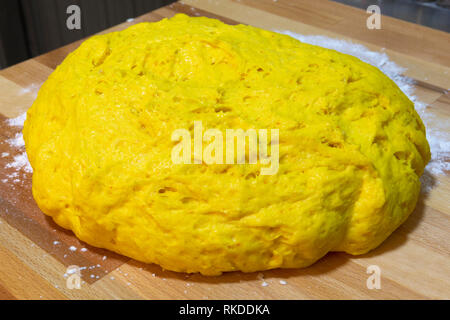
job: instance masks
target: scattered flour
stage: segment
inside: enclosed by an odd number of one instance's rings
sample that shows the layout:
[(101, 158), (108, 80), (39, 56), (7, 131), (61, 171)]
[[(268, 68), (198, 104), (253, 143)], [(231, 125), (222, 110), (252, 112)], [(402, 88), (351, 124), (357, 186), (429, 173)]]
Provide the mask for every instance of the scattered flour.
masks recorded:
[(26, 119), (26, 112), (25, 112), (18, 116), (18, 117), (6, 120), (7, 124), (11, 126), (14, 126), (23, 127), (24, 123)]
[(261, 286), (263, 287), (267, 287), (269, 284), (265, 281), (264, 276), (264, 274), (262, 273), (258, 273), (257, 275), (257, 279), (261, 280), (262, 281)]
[[(6, 164), (6, 168), (14, 168), (16, 172), (7, 176), (11, 177), (18, 177), (17, 171), (23, 170), (28, 173), (32, 173), (32, 168), (28, 160), (27, 155), (25, 151), (25, 144), (22, 132), (18, 132), (13, 138), (6, 141), (9, 145), (17, 149), (18, 149), (22, 152), (13, 157), (12, 161)], [(23, 127), (24, 122), (26, 118), (26, 113), (19, 115), (18, 117), (6, 120), (7, 124), (13, 127)], [(8, 152), (2, 153), (2, 157), (10, 156)], [(12, 182), (20, 182), (20, 179), (16, 179)]]
[(70, 267), (68, 268), (66, 273), (69, 274), (67, 275), (78, 273), (76, 272), (80, 269), (72, 266), (68, 266)]
[(38, 90), (39, 90), (42, 84), (34, 83), (33, 83), (27, 87), (20, 90), (20, 93), (21, 95), (30, 94), (35, 98), (37, 97)]
[(14, 156), (13, 161), (7, 164), (6, 167), (7, 168), (14, 168), (17, 170), (21, 169), (23, 168), (25, 172), (31, 173), (32, 171), (32, 169), (25, 152), (24, 152)]

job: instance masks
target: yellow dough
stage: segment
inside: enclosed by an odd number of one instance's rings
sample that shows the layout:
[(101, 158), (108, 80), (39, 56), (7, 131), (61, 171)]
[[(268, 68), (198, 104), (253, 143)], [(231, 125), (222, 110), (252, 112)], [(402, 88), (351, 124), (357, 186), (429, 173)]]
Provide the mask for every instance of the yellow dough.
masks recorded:
[[(141, 23), (122, 31), (91, 37), (67, 57), (43, 85), (35, 102), (28, 112), (23, 132), (28, 156), (33, 169), (33, 195), (40, 208), (60, 225), (73, 231), (79, 239), (98, 247), (106, 248), (141, 261), (158, 264), (169, 270), (216, 275), (226, 271), (240, 270), (248, 272), (278, 268), (294, 268), (309, 266), (330, 251), (344, 251), (355, 255), (365, 253), (379, 245), (405, 220), (415, 207), (420, 189), (419, 178), (431, 156), (424, 126), (412, 103), (390, 79), (377, 69), (351, 56), (299, 42), (291, 37), (244, 25), (230, 26), (213, 19), (178, 16), (155, 23)], [(180, 128), (192, 129), (194, 121), (202, 121), (204, 128), (279, 129), (279, 171), (274, 175), (260, 175), (261, 164), (173, 164), (171, 157), (173, 131)]]

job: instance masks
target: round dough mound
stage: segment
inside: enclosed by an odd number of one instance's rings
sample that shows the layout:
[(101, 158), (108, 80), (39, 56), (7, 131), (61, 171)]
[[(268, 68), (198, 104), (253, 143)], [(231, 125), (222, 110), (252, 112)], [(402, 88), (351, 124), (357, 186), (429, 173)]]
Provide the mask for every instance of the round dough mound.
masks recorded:
[[(424, 126), (412, 103), (390, 79), (377, 69), (351, 56), (299, 42), (291, 37), (244, 25), (230, 26), (213, 19), (178, 16), (155, 23), (141, 23), (122, 31), (92, 37), (67, 57), (44, 84), (28, 114), (24, 129), (27, 153), (33, 169), (33, 195), (42, 211), (63, 227), (72, 230), (78, 238), (94, 246), (106, 248), (144, 262), (155, 263), (168, 270), (216, 275), (226, 271), (240, 270), (247, 272), (277, 268), (294, 268), (309, 266), (330, 251), (343, 251), (352, 254), (363, 254), (376, 247), (392, 233), (411, 213), (417, 201), (420, 187), (419, 177), (430, 157)], [(192, 131), (194, 121), (202, 121), (203, 128), (230, 129), (279, 129), (279, 171), (274, 175), (260, 175), (261, 164), (173, 164), (170, 153), (176, 143), (170, 139), (174, 130), (184, 128)]]

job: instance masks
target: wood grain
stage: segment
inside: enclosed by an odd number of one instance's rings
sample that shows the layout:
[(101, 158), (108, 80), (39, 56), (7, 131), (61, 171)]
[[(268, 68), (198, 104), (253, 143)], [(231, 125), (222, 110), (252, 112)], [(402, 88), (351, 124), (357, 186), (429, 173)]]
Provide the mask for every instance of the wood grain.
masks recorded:
[[(228, 273), (218, 277), (206, 277), (196, 274), (190, 275), (164, 271), (159, 266), (144, 264), (102, 249), (95, 248), (81, 242), (70, 232), (62, 229), (40, 211), (31, 195), (31, 174), (21, 170), (15, 178), (14, 169), (4, 167), (24, 150), (13, 148), (6, 140), (15, 137), (21, 129), (6, 125), (5, 119), (17, 116), (26, 110), (34, 100), (40, 86), (63, 59), (82, 42), (78, 41), (38, 57), (0, 71), (0, 136), (0, 214), (0, 299), (407, 299), (450, 299), (450, 243), (449, 239), (450, 221), (450, 179), (448, 172), (437, 176), (426, 172), (426, 178), (434, 184), (430, 191), (423, 191), (416, 209), (408, 220), (378, 248), (368, 254), (356, 257), (341, 253), (331, 253), (309, 268), (296, 270), (274, 270), (261, 273), (269, 286), (262, 286), (263, 281), (258, 273), (245, 274), (238, 272)], [(289, 30), (303, 34), (315, 34), (353, 40), (379, 52), (383, 47), (390, 58), (408, 69), (405, 74), (416, 79), (416, 96), (428, 105), (427, 111), (438, 116), (442, 123), (450, 123), (450, 98), (447, 91), (450, 86), (450, 39), (449, 34), (382, 16), (382, 30), (369, 30), (364, 26), (367, 15), (364, 11), (328, 1), (284, 0), (222, 0), (218, 1), (190, 0), (164, 7), (103, 32), (121, 30), (135, 23), (146, 21), (157, 21), (181, 12), (193, 16), (205, 16), (219, 19), (230, 24), (243, 23), (274, 30)], [(81, 290), (66, 287), (67, 269), (72, 264), (83, 268)], [(380, 290), (369, 290), (366, 286), (367, 275), (366, 270), (369, 265), (378, 265), (382, 270)], [(75, 251), (69, 250), (71, 246), (77, 247)]]

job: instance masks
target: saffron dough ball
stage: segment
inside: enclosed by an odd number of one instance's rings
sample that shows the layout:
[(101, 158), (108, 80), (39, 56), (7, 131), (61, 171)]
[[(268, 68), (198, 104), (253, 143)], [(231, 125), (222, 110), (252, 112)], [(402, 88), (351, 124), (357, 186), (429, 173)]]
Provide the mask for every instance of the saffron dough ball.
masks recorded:
[[(73, 231), (78, 238), (94, 246), (105, 248), (146, 263), (156, 263), (169, 270), (210, 275), (237, 270), (249, 272), (278, 268), (297, 268), (309, 266), (330, 251), (342, 251), (355, 255), (366, 253), (379, 245), (405, 220), (415, 207), (420, 189), (419, 178), (431, 156), (424, 126), (412, 103), (391, 80), (376, 68), (348, 55), (300, 42), (288, 36), (245, 25), (230, 26), (214, 19), (177, 16), (154, 23), (140, 23), (122, 31), (91, 37), (65, 59), (44, 84), (28, 113), (23, 132), (28, 156), (33, 169), (33, 195), (39, 207), (59, 225)], [(279, 129), (279, 170), (273, 175), (259, 174), (263, 164), (175, 164), (170, 157), (175, 142), (170, 139), (176, 129), (193, 130), (194, 121), (202, 121), (203, 129)]]

